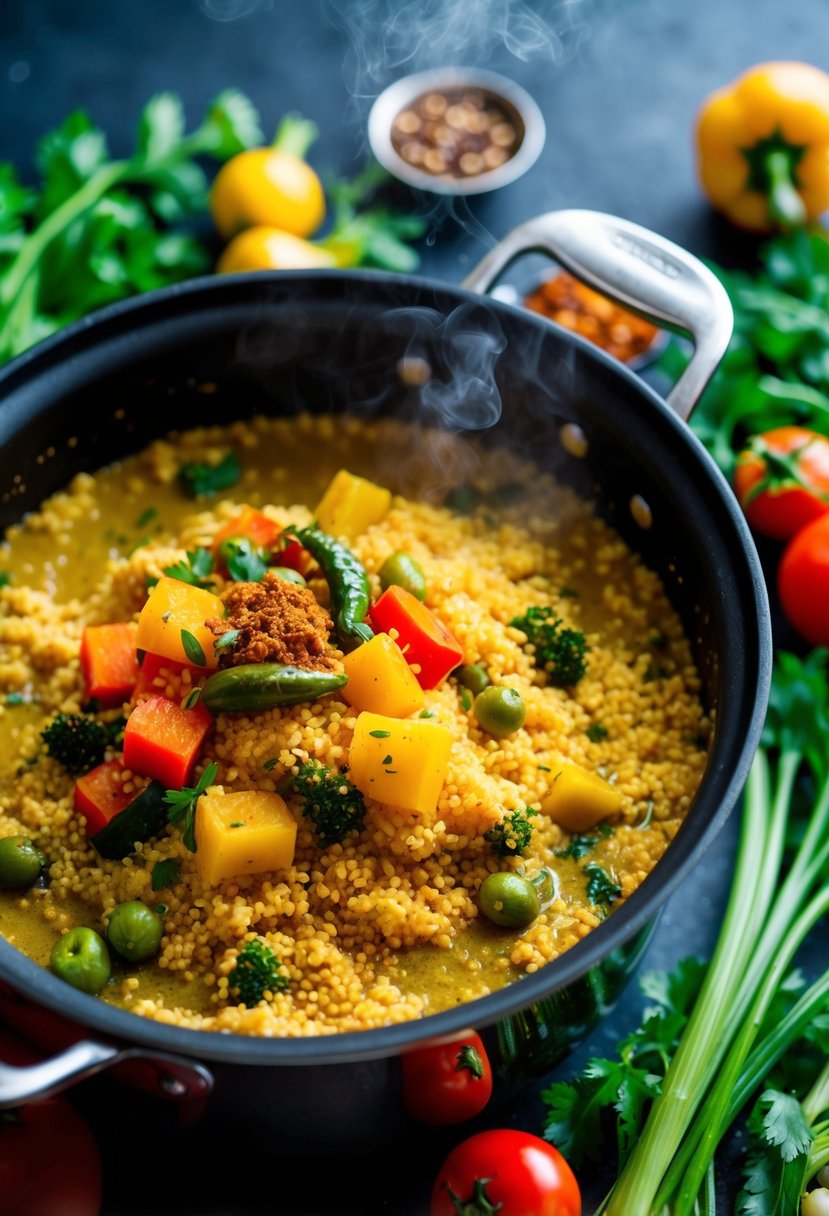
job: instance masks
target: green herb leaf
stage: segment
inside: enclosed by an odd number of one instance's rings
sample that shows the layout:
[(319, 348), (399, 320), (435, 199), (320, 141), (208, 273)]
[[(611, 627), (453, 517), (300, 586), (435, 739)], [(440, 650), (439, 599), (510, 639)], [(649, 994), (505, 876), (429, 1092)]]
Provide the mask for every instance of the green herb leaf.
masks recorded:
[(511, 626), (520, 630), (526, 635), (528, 643), (534, 647), (534, 661), (537, 668), (546, 672), (550, 684), (556, 687), (566, 688), (577, 684), (586, 672), (586, 656), (590, 650), (583, 632), (566, 627), (550, 606), (529, 607), (522, 616), (514, 617), (510, 622)]
[(9, 585), (11, 581), (11, 576), (9, 572), (4, 571), (0, 571), (0, 589)]
[(250, 100), (237, 90), (228, 89), (219, 94), (210, 106), (204, 126), (205, 140), (211, 154), (223, 160), (249, 148), (263, 144), (265, 139), (260, 127), (258, 113)]
[(602, 723), (592, 723), (585, 733), (590, 741), (596, 743), (606, 740), (608, 737), (608, 730)]
[(264, 763), (263, 768), (267, 771), (272, 771), (276, 766), (279, 763), (278, 758), (271, 758)]
[(186, 787), (180, 791), (167, 790), (164, 796), (164, 801), (168, 807), (168, 818), (170, 823), (182, 826), (182, 840), (190, 852), (197, 852), (197, 846), (195, 836), (195, 815), (198, 800), (215, 780), (218, 770), (218, 765), (212, 761), (204, 771), (195, 787)]
[(369, 732), (369, 736), (376, 738), (387, 738), (391, 736), (391, 732), (384, 730), (375, 730)]
[(621, 887), (608, 873), (605, 869), (596, 863), (591, 862), (583, 867), (583, 871), (587, 877), (587, 897), (594, 906), (607, 906), (616, 901), (621, 895)]
[(234, 581), (247, 582), (259, 582), (264, 576), (268, 569), (267, 562), (258, 548), (247, 538), (243, 538), (238, 541), (228, 544), (226, 562), (228, 572)]
[(152, 168), (171, 154), (179, 145), (184, 134), (185, 122), (182, 104), (178, 96), (168, 91), (156, 95), (149, 101), (142, 112), (139, 124), (137, 151), (147, 167)]
[(205, 654), (198, 640), (192, 633), (187, 630), (182, 628), (180, 634), (183, 648), (189, 662), (195, 666), (206, 667), (207, 663)]
[(193, 709), (199, 701), (201, 696), (201, 688), (193, 688), (188, 694), (182, 703), (183, 708), (189, 710)]
[(214, 582), (209, 576), (214, 572), (214, 562), (213, 557), (209, 550), (200, 547), (193, 551), (187, 551), (186, 560), (181, 560), (173, 565), (163, 568), (163, 574), (188, 584), (199, 588), (211, 590), (216, 586)]
[(218, 464), (212, 464), (193, 462), (184, 462), (178, 470), (178, 480), (184, 491), (191, 497), (213, 497), (219, 492), (233, 487), (241, 480), (242, 470), (238, 456), (232, 451), (226, 454)]
[(175, 886), (179, 880), (180, 862), (172, 858), (156, 862), (151, 872), (151, 887), (153, 891), (157, 891)]
[(236, 629), (227, 631), (215, 640), (214, 645), (214, 650), (218, 653), (233, 649), (240, 634), (240, 630)]

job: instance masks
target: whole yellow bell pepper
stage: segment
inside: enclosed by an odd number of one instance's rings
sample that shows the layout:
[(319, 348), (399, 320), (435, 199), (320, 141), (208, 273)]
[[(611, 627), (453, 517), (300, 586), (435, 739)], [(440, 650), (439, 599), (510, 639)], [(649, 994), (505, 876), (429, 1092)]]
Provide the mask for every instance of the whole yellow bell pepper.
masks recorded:
[(729, 85), (711, 94), (703, 104), (697, 120), (698, 165), (702, 185), (713, 205), (737, 225), (756, 232), (793, 227), (818, 218), (829, 206), (829, 74), (811, 65), (797, 62), (770, 62), (754, 66)]

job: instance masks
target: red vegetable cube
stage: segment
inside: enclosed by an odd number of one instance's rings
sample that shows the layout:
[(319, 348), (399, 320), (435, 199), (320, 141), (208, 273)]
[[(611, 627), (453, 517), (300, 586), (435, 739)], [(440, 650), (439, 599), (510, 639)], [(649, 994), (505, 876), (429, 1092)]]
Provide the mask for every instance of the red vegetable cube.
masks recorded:
[(391, 634), (402, 651), (406, 660), (412, 668), (422, 688), (427, 689), (435, 688), (457, 666), (463, 661), (463, 647), (444, 624), (423, 604), (404, 588), (394, 585), (385, 591), (370, 610), (371, 621), (376, 630)]
[(93, 836), (135, 799), (137, 793), (135, 789), (125, 792), (123, 778), (124, 764), (121, 758), (101, 764), (77, 780), (74, 793), (74, 810), (86, 819), (86, 831), (88, 836)]
[(88, 626), (84, 629), (81, 646), (81, 661), (87, 698), (95, 698), (103, 707), (119, 705), (130, 696), (138, 680), (139, 672), (136, 656), (136, 626), (132, 623), (114, 623), (97, 626)]
[(188, 783), (205, 737), (213, 721), (212, 717), (199, 701), (194, 708), (187, 709), (162, 696), (153, 696), (135, 707), (127, 722), (124, 738), (124, 763), (127, 768), (158, 780), (171, 789), (180, 789)]

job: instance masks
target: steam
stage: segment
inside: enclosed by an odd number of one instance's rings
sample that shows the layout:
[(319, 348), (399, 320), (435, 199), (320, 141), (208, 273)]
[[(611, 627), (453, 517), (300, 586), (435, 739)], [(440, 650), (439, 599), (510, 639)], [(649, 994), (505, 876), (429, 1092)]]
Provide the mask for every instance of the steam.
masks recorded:
[(401, 5), (398, 0), (323, 0), (324, 11), (331, 23), (346, 33), (351, 47), (344, 66), (346, 84), (354, 98), (374, 97), (394, 76), (448, 64), (479, 65), (503, 48), (521, 62), (537, 59), (556, 65), (567, 59), (586, 33), (586, 26), (578, 19), (584, 0), (537, 0), (531, 5), (523, 0), (407, 0)]
[(199, 0), (199, 8), (204, 15), (215, 22), (225, 24), (238, 20), (260, 11), (271, 11), (273, 7), (273, 0)]

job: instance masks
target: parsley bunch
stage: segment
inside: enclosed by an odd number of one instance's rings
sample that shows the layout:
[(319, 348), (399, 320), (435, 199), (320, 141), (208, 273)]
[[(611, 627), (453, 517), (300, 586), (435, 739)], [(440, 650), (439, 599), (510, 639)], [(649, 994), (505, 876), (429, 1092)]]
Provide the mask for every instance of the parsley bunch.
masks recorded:
[(504, 815), (502, 819), (484, 834), (484, 839), (491, 844), (493, 852), (499, 857), (522, 855), (530, 843), (533, 832), (533, 825), (529, 819), (538, 813), (528, 806), (523, 809), (516, 808)]
[(7, 360), (69, 322), (118, 299), (185, 279), (208, 268), (208, 255), (196, 239), (178, 229), (180, 223), (206, 207), (207, 181), (197, 159), (204, 155), (223, 160), (262, 141), (258, 117), (251, 103), (239, 92), (227, 89), (214, 100), (198, 127), (188, 135), (182, 103), (174, 93), (165, 92), (152, 97), (140, 116), (134, 152), (124, 159), (110, 159), (104, 132), (83, 111), (77, 111), (39, 141), (36, 160), (41, 180), (38, 191), (24, 186), (9, 163), (0, 164), (0, 362)]

